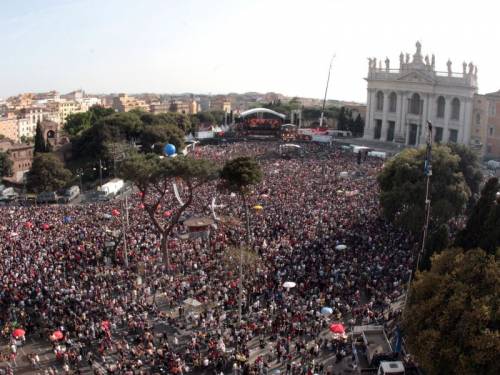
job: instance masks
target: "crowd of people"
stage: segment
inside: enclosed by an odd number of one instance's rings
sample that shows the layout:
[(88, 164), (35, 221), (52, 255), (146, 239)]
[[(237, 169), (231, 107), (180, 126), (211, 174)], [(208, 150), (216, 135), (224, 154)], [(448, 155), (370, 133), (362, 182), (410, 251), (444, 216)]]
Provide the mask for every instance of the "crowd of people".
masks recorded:
[[(128, 226), (126, 232), (129, 267), (124, 266), (124, 247), (120, 234), (123, 227), (124, 213), (121, 199), (100, 203), (0, 208), (0, 276), (3, 287), (0, 291), (0, 320), (6, 348), (16, 347), (21, 339), (44, 341), (51, 344), (59, 365), (65, 373), (79, 373), (89, 365), (95, 373), (138, 374), (232, 373), (263, 374), (279, 366), (290, 374), (334, 373), (334, 368), (322, 360), (324, 353), (336, 355), (338, 362), (350, 352), (343, 338), (324, 334), (331, 322), (342, 322), (348, 327), (357, 324), (383, 323), (394, 317), (389, 312), (390, 305), (401, 296), (412, 269), (414, 244), (409, 236), (381, 218), (376, 177), (384, 161), (370, 157), (358, 166), (355, 155), (329, 146), (303, 144), (301, 152), (286, 158), (277, 153), (278, 144), (271, 142), (247, 143), (199, 147), (195, 155), (222, 164), (227, 159), (244, 155), (257, 156), (264, 173), (263, 181), (249, 194), (248, 205), (263, 208), (251, 211), (251, 247), (246, 252), (243, 273), (242, 323), (238, 322), (239, 249), (245, 245), (246, 233), (244, 225), (218, 223), (212, 227), (209, 236), (182, 240), (173, 236), (169, 241), (170, 269), (162, 262), (161, 239), (140, 203), (140, 197), (135, 191), (129, 198)], [(239, 197), (218, 191), (214, 183), (200, 188), (188, 213), (195, 216), (211, 215), (210, 203), (215, 195), (219, 205), (217, 215), (244, 219), (245, 212)], [(0, 367), (12, 368), (25, 359), (40, 374), (49, 373), (35, 352), (21, 360), (14, 349), (4, 350)], [(179, 206), (174, 195), (170, 196), (162, 206), (174, 211)], [(23, 337), (13, 337), (14, 329), (25, 330)], [(284, 288), (284, 282), (294, 282), (295, 288)], [(185, 231), (180, 223), (174, 234)], [(321, 314), (324, 307), (329, 307), (328, 314)]]

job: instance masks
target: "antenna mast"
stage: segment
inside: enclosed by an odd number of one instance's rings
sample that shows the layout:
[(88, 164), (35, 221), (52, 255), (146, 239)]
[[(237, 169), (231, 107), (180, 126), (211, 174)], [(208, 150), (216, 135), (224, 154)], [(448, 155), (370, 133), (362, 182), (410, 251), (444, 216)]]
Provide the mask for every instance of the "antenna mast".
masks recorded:
[(323, 125), (324, 114), (326, 102), (328, 88), (331, 74), (331, 70), (333, 62), (333, 61), (336, 56), (334, 53), (330, 62), (327, 80), (324, 97), (323, 101), (321, 114), (319, 127), (322, 127)]

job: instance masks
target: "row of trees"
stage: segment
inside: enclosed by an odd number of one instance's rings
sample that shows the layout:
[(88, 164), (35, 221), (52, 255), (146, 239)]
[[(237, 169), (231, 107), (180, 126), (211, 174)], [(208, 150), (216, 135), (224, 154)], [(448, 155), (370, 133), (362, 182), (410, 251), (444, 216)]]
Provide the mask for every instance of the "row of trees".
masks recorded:
[[(145, 153), (152, 153), (161, 154), (165, 143), (173, 143), (179, 151), (184, 148), (184, 136), (202, 124), (210, 124), (221, 123), (224, 119), (223, 111), (202, 112), (192, 116), (176, 113), (164, 113), (156, 115), (138, 110), (134, 110), (127, 113), (117, 113), (113, 110), (99, 106), (93, 106), (87, 112), (72, 114), (68, 117), (64, 127), (72, 142), (72, 157), (68, 164), (72, 170), (84, 169), (99, 163), (116, 166), (117, 161), (122, 160), (128, 155), (139, 148)], [(38, 123), (35, 138), (35, 155), (32, 168), (28, 177), (28, 189), (35, 192), (50, 190), (56, 190), (75, 182), (72, 174), (56, 156), (51, 153), (50, 143), (45, 142), (41, 129)], [(87, 173), (87, 179), (95, 174)], [(117, 171), (113, 170), (115, 176)]]
[[(458, 145), (441, 145), (432, 148), (432, 159), (430, 233), (422, 261), (409, 294), (402, 327), (410, 350), (428, 374), (496, 374), (500, 372), (498, 357), (500, 353), (499, 314), (500, 291), (498, 287), (500, 280), (499, 252), (500, 240), (500, 200), (497, 196), (500, 186), (497, 178), (488, 180), (479, 194), (482, 177), (476, 155), (464, 146)], [(380, 199), (384, 215), (395, 224), (409, 231), (419, 241), (424, 222), (425, 200), (425, 178), (424, 171), (425, 149), (407, 149), (386, 163), (378, 178), (381, 190)], [(455, 236), (449, 232), (448, 224), (468, 213), (467, 225)]]
[(338, 114), (337, 119), (337, 129), (344, 131), (350, 131), (355, 137), (359, 137), (363, 136), (364, 128), (364, 122), (359, 113), (354, 117), (353, 111), (350, 109), (345, 107), (341, 107)]

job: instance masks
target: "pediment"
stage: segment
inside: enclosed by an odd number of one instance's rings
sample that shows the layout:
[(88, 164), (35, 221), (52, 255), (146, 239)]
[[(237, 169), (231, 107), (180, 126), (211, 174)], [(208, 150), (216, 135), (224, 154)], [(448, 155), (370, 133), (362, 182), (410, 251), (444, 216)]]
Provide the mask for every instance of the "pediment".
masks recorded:
[(433, 79), (424, 73), (417, 71), (411, 71), (404, 74), (396, 80), (401, 81), (407, 82), (424, 83), (435, 83), (434, 79)]

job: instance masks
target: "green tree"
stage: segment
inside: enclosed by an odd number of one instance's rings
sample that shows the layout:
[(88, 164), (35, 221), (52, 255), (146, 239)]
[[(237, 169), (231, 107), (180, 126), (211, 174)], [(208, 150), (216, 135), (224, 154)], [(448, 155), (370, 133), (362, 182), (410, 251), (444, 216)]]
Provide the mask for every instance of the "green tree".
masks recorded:
[(462, 247), (465, 249), (471, 249), (479, 246), (481, 241), (487, 236), (491, 235), (487, 230), (485, 225), (490, 217), (493, 208), (497, 205), (495, 201), (497, 192), (500, 190), (500, 185), (497, 178), (491, 178), (486, 183), (483, 188), (479, 199), (471, 211), (465, 228), (460, 232), (458, 234), (455, 241), (456, 246)]
[[(223, 181), (224, 188), (239, 195), (241, 199), (245, 213), (246, 225), (246, 244), (248, 249), (250, 249), (250, 214), (247, 199), (251, 186), (258, 184), (262, 179), (263, 176), (261, 168), (254, 158), (246, 157), (239, 157), (226, 162), (221, 172), (221, 177)], [(242, 304), (243, 272), (242, 268), (243, 254), (243, 249), (240, 247), (239, 288), (239, 319), (240, 325), (242, 320)]]
[(28, 189), (35, 192), (54, 191), (66, 186), (72, 179), (72, 175), (70, 171), (65, 168), (63, 164), (54, 154), (48, 153), (39, 153), (34, 157), (31, 169), (28, 174), (27, 185)]
[(465, 252), (459, 249), (451, 249), (434, 256), (432, 260), (432, 268), (428, 271), (417, 274), (409, 296), (403, 324), (404, 333), (411, 352), (429, 375), (453, 374), (460, 375), (492, 375), (500, 373), (500, 335), (499, 330), (500, 286), (500, 269), (498, 259), (480, 249), (475, 249)]
[(88, 158), (92, 160), (100, 159), (105, 160), (111, 160), (109, 144), (125, 142), (134, 142), (140, 135), (143, 128), (143, 124), (137, 114), (128, 112), (130, 113), (114, 113), (111, 115), (100, 118), (93, 126), (84, 131), (74, 140), (73, 144), (74, 150), (73, 149), (74, 158), (79, 159), (84, 158)]
[(64, 125), (64, 129), (70, 137), (75, 137), (83, 131), (90, 128), (92, 125), (90, 112), (84, 112), (80, 113), (75, 113), (68, 115), (68, 116)]
[(471, 197), (479, 193), (480, 189), (480, 185), (483, 178), (479, 161), (477, 156), (470, 148), (465, 145), (456, 143), (447, 144), (455, 155), (456, 153), (460, 158), (459, 164), (459, 168), (462, 173), (469, 188), (471, 192)]
[(109, 116), (115, 113), (114, 109), (104, 107), (99, 105), (94, 105), (90, 107), (88, 112), (90, 112), (91, 116), (91, 123), (93, 124), (102, 118)]
[(8, 177), (12, 176), (13, 170), (13, 163), (8, 154), (9, 153), (0, 152), (0, 179), (1, 181), (1, 177), (5, 176)]
[[(424, 174), (424, 164), (426, 149), (405, 149), (395, 157), (385, 163), (384, 168), (378, 176), (378, 181), (381, 189), (380, 200), (385, 217), (416, 234), (422, 229), (424, 221), (426, 182)], [(449, 147), (441, 145), (433, 147), (432, 158), (433, 174), (431, 178), (430, 198), (432, 203), (431, 216), (431, 224), (435, 229), (453, 217), (463, 213), (467, 201), (470, 195), (470, 191), (459, 167), (459, 157), (451, 152)]]
[(337, 120), (337, 129), (343, 131), (347, 131), (348, 129), (348, 121), (349, 121), (348, 117), (346, 113), (346, 108), (342, 106), (340, 109)]
[[(174, 228), (178, 223), (183, 212), (191, 205), (196, 192), (203, 185), (217, 178), (218, 174), (215, 165), (210, 161), (179, 156), (174, 158), (168, 158), (160, 159), (156, 154), (140, 154), (136, 153), (122, 163), (119, 174), (123, 178), (133, 183), (141, 191), (141, 200), (147, 213), (157, 232), (161, 237), (161, 249), (164, 261), (170, 268), (170, 261), (167, 242)], [(181, 183), (185, 194), (182, 205), (173, 205), (172, 202), (176, 202), (172, 190), (172, 185), (174, 181)], [(164, 212), (168, 209), (172, 214), (165, 217)]]
[(364, 132), (364, 122), (359, 113), (353, 123), (352, 128), (352, 132), (353, 136), (358, 137), (362, 137)]
[(184, 133), (177, 126), (168, 124), (169, 125), (153, 125), (145, 126), (140, 136), (140, 140), (142, 145), (142, 150), (145, 152), (155, 152), (161, 154), (163, 153), (163, 146), (168, 143), (175, 145), (178, 152), (184, 148)]
[(46, 144), (41, 127), (41, 125), (39, 121), (38, 120), (36, 127), (35, 137), (34, 142), (34, 152), (37, 153), (42, 153), (47, 152), (47, 148)]

